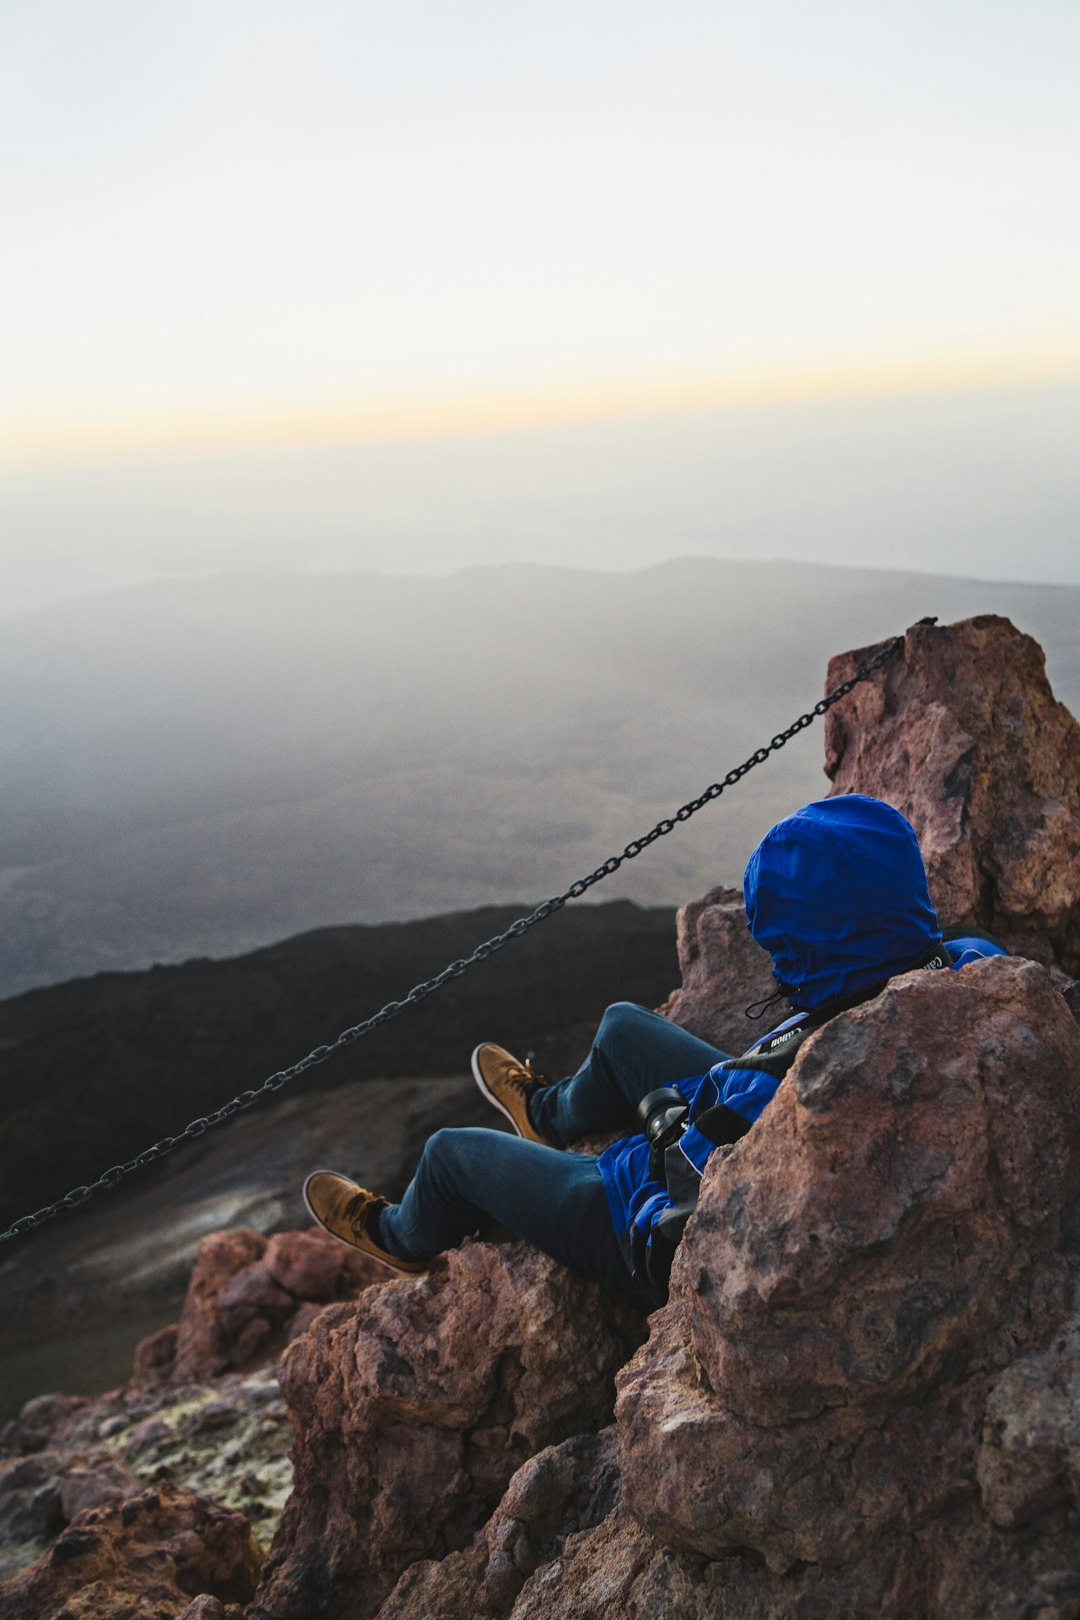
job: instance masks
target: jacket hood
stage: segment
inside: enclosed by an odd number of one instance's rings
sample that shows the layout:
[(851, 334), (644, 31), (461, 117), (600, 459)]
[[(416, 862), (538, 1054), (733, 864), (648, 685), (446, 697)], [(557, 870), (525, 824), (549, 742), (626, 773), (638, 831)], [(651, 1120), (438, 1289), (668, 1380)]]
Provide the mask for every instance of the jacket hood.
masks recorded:
[(913, 828), (899, 812), (880, 800), (864, 795), (842, 795), (807, 805), (772, 828), (751, 855), (743, 878), (746, 912), (753, 938), (772, 955), (775, 976), (793, 1008), (810, 1011), (876, 986), (889, 977), (917, 966), (943, 938), (929, 894), (924, 864)]

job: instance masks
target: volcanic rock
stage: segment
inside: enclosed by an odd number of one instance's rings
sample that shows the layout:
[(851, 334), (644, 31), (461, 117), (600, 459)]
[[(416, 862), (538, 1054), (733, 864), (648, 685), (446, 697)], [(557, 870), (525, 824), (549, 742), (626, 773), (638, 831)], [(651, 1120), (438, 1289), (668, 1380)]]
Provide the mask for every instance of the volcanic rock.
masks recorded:
[(72, 1466), (66, 1469), (60, 1480), (60, 1501), (64, 1520), (70, 1522), (84, 1511), (124, 1501), (137, 1493), (136, 1480), (130, 1471), (117, 1461), (105, 1459), (92, 1466)]
[[(1080, 1187), (1080, 1031), (1045, 971), (1025, 960), (994, 958), (954, 974), (901, 976), (876, 1000), (834, 1019), (808, 1041), (768, 1110), (743, 1142), (713, 1156), (675, 1268), (670, 1305), (652, 1319), (652, 1337), (620, 1375), (617, 1423), (626, 1502), (638, 1521), (667, 1543), (720, 1561), (750, 1548), (765, 1562), (759, 1594), (783, 1614), (784, 1575), (805, 1565), (831, 1571), (832, 1602), (846, 1588), (848, 1613), (942, 1616), (1020, 1615), (1045, 1570), (1070, 1568), (1075, 1548), (1075, 1436), (1051, 1397), (1075, 1376), (1071, 1313), (1077, 1275), (1071, 1233)], [(922, 1573), (910, 1565), (911, 1536), (923, 1537)], [(1026, 1538), (1003, 1536), (999, 1524), (1027, 1521)], [(1011, 1460), (1024, 1455), (1027, 1483), (1018, 1484)], [(1032, 1523), (1033, 1503), (1049, 1509)]]
[(135, 1348), (132, 1383), (135, 1387), (148, 1389), (155, 1388), (169, 1380), (175, 1368), (179, 1324), (173, 1323), (140, 1340)]
[(560, 1555), (566, 1540), (602, 1522), (618, 1502), (619, 1484), (613, 1428), (596, 1435), (581, 1435), (537, 1453), (516, 1472), (495, 1512), (467, 1550), (451, 1554), (440, 1562), (424, 1561), (411, 1565), (378, 1611), (377, 1620), (424, 1620), (436, 1613), (440, 1620), (477, 1620), (509, 1614), (528, 1576)]
[(146, 1389), (219, 1377), (228, 1371), (244, 1369), (279, 1352), (311, 1318), (310, 1306), (353, 1298), (372, 1283), (385, 1281), (390, 1273), (375, 1260), (326, 1235), (321, 1229), (280, 1233), (268, 1239), (256, 1231), (244, 1228), (212, 1233), (201, 1241), (179, 1324), (163, 1329), (140, 1342), (136, 1350), (133, 1386)]
[(193, 1380), (225, 1371), (230, 1361), (229, 1350), (218, 1316), (218, 1301), (224, 1287), (237, 1274), (261, 1258), (265, 1251), (267, 1239), (253, 1229), (238, 1229), (232, 1231), (212, 1233), (201, 1241), (177, 1332), (176, 1355), (169, 1376), (175, 1381)]
[[(943, 627), (915, 626), (907, 632), (902, 654), (889, 660), (874, 680), (862, 683), (830, 710), (826, 720), (826, 769), (835, 793), (859, 792), (882, 798), (901, 811), (915, 827), (927, 866), (931, 893), (946, 931), (985, 931), (1012, 949), (1080, 976), (1080, 725), (1050, 689), (1041, 646), (1002, 617), (985, 615)], [(874, 649), (863, 648), (834, 657), (828, 667), (827, 690), (844, 681)]]
[(314, 1227), (308, 1231), (291, 1231), (276, 1234), (269, 1239), (262, 1264), (269, 1277), (298, 1301), (324, 1303), (355, 1297), (370, 1283), (387, 1281), (387, 1270), (372, 1258), (330, 1237), (319, 1228)]
[[(273, 1367), (242, 1378), (230, 1373), (208, 1385), (165, 1386), (151, 1392), (128, 1389), (67, 1405), (66, 1421), (59, 1421), (60, 1407), (54, 1408), (53, 1437), (48, 1449), (0, 1452), (0, 1613), (6, 1617), (6, 1582), (40, 1556), (66, 1524), (89, 1509), (129, 1500), (148, 1485), (170, 1484), (242, 1514), (265, 1550), (291, 1487), (292, 1470), (288, 1457), (292, 1434)], [(14, 1437), (22, 1424), (9, 1425)]]
[(746, 1050), (754, 1038), (754, 1025), (747, 1020), (746, 1008), (777, 993), (770, 956), (755, 943), (750, 933), (741, 891), (720, 886), (679, 909), (675, 925), (681, 984), (657, 1010), (723, 1052), (736, 1055)]
[(640, 1335), (640, 1318), (619, 1301), (525, 1244), (469, 1243), (423, 1276), (367, 1291), (357, 1303), (326, 1308), (285, 1354), (279, 1372), (296, 1433), (294, 1490), (251, 1613), (278, 1617), (347, 1616), (354, 1620), (373, 1614), (408, 1565), (463, 1547), (492, 1511), (518, 1467), (543, 1448), (604, 1424), (610, 1417), (614, 1373)]
[(60, 1466), (59, 1454), (53, 1451), (38, 1451), (0, 1464), (0, 1558), (5, 1550), (17, 1547), (24, 1543), (40, 1543), (59, 1530), (65, 1522), (57, 1473)]
[(119, 1504), (82, 1512), (38, 1562), (6, 1585), (3, 1595), (4, 1620), (124, 1620), (137, 1613), (141, 1620), (173, 1620), (201, 1592), (226, 1602), (244, 1602), (251, 1594), (258, 1571), (259, 1555), (244, 1517), (165, 1483)]
[(219, 1600), (208, 1594), (200, 1594), (192, 1603), (185, 1608), (178, 1620), (225, 1620), (225, 1609)]
[(88, 1403), (84, 1397), (52, 1393), (38, 1396), (24, 1404), (17, 1418), (4, 1425), (0, 1433), (0, 1449), (24, 1454), (45, 1448), (56, 1434), (65, 1428)]

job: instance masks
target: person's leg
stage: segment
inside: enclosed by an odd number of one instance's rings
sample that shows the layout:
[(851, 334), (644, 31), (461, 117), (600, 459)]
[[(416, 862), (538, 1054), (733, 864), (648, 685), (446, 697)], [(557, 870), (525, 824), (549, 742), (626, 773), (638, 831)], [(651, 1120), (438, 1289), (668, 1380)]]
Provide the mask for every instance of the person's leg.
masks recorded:
[(383, 1246), (404, 1259), (423, 1260), (459, 1244), (462, 1238), (475, 1232), (486, 1215), (562, 1263), (629, 1298), (643, 1310), (653, 1309), (657, 1303), (636, 1283), (618, 1247), (597, 1162), (592, 1155), (562, 1152), (500, 1131), (475, 1128), (439, 1129), (427, 1142), (415, 1175), (400, 1203), (381, 1210), (378, 1229)]
[(528, 1101), (529, 1120), (546, 1139), (561, 1144), (632, 1121), (638, 1102), (653, 1089), (704, 1073), (728, 1056), (652, 1010), (626, 1001), (607, 1007), (588, 1057), (574, 1076), (533, 1092)]

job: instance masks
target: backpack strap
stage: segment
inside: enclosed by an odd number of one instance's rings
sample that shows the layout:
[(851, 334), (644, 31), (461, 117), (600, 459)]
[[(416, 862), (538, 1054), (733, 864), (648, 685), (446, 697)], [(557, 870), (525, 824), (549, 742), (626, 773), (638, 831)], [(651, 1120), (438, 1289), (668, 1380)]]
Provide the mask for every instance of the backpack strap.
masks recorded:
[[(701, 1173), (675, 1143), (667, 1147), (660, 1176), (673, 1199), (645, 1231), (633, 1223), (629, 1234), (631, 1266), (635, 1276), (665, 1299), (672, 1259), (696, 1205)], [(741, 1069), (761, 1070), (779, 1081), (788, 1073), (805, 1039), (839, 1013), (875, 998), (885, 987), (886, 981), (865, 991), (815, 1010), (798, 1023), (765, 1036), (745, 1053), (718, 1063), (711, 1072)], [(703, 1111), (693, 1122), (696, 1129), (716, 1146), (733, 1145), (750, 1131), (752, 1122), (721, 1102)], [(911, 967), (932, 970), (947, 968), (951, 963), (944, 944), (939, 944)]]

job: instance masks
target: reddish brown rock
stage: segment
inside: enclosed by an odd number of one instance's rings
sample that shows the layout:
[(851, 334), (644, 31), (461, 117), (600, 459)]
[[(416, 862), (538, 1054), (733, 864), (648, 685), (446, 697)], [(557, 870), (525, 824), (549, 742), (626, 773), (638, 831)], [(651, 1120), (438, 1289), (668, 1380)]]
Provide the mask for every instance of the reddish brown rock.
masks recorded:
[(135, 1388), (146, 1390), (156, 1389), (170, 1380), (175, 1369), (178, 1334), (178, 1324), (171, 1324), (140, 1340), (136, 1346), (131, 1384)]
[(178, 1620), (243, 1620), (243, 1610), (241, 1605), (223, 1605), (216, 1599), (206, 1594), (202, 1594), (197, 1598), (184, 1611)]
[[(714, 1562), (665, 1545), (646, 1532), (625, 1509), (618, 1509), (593, 1531), (569, 1538), (561, 1554), (527, 1580), (511, 1612), (514, 1620), (642, 1620), (649, 1615), (681, 1620), (821, 1620), (858, 1620), (882, 1614), (903, 1615), (904, 1620), (927, 1620), (931, 1593), (939, 1575), (930, 1536), (924, 1541), (879, 1546), (857, 1572), (806, 1565), (779, 1579), (769, 1576), (755, 1555), (733, 1555)], [(980, 1614), (980, 1620), (1015, 1620), (1019, 1611), (991, 1609)], [(1066, 1610), (1051, 1607), (1029, 1611), (1065, 1620)], [(895, 1592), (903, 1591), (908, 1607), (892, 1607)]]
[(387, 1281), (388, 1271), (374, 1259), (329, 1236), (316, 1226), (305, 1232), (297, 1231), (276, 1234), (270, 1238), (262, 1264), (271, 1278), (298, 1301), (324, 1303), (356, 1297), (366, 1286)]
[(315, 1228), (307, 1232), (285, 1232), (267, 1239), (255, 1231), (243, 1229), (212, 1234), (201, 1242), (179, 1325), (166, 1328), (140, 1342), (136, 1350), (132, 1387), (147, 1390), (216, 1377), (275, 1355), (311, 1321), (310, 1304), (356, 1298), (366, 1286), (387, 1280), (386, 1267)]
[(217, 1307), (220, 1293), (235, 1275), (261, 1258), (267, 1246), (267, 1239), (253, 1228), (211, 1233), (200, 1242), (177, 1333), (176, 1354), (171, 1377), (180, 1383), (218, 1375), (230, 1366), (228, 1346), (218, 1319)]
[(299, 1307), (289, 1324), (287, 1338), (289, 1344), (305, 1333), (325, 1306), (307, 1303)]
[(293, 1295), (276, 1283), (263, 1264), (256, 1264), (244, 1268), (229, 1279), (220, 1291), (215, 1302), (214, 1319), (219, 1332), (227, 1343), (234, 1342), (252, 1319), (261, 1318), (272, 1326), (281, 1326), (296, 1309), (297, 1302)]
[(1075, 1523), (1080, 1509), (1080, 1316), (1075, 1316), (1046, 1349), (1013, 1362), (993, 1385), (987, 1400), (978, 1459), (978, 1477), (983, 1506), (994, 1524), (1009, 1530), (1064, 1512)]
[(618, 1302), (525, 1244), (476, 1244), (455, 1250), (428, 1275), (367, 1291), (356, 1304), (327, 1307), (284, 1357), (279, 1372), (296, 1434), (294, 1491), (272, 1550), (252, 1614), (291, 1617), (372, 1615), (407, 1566), (465, 1545), (496, 1504), (518, 1466), (544, 1447), (604, 1423), (610, 1412), (613, 1373), (641, 1332), (638, 1318)]
[[(709, 1565), (661, 1545), (624, 1511), (616, 1511), (594, 1532), (572, 1540), (559, 1558), (540, 1570), (525, 1586), (513, 1611), (516, 1620), (582, 1620), (594, 1616), (678, 1616), (678, 1620), (711, 1620), (738, 1615), (740, 1620), (764, 1620), (762, 1608), (729, 1606), (733, 1560), (726, 1561), (725, 1566)], [(793, 1610), (783, 1610), (786, 1620)]]
[[(953, 975), (905, 975), (877, 1000), (833, 1020), (807, 1043), (772, 1104), (743, 1142), (713, 1157), (673, 1275), (672, 1303), (653, 1319), (650, 1339), (621, 1375), (617, 1422), (626, 1501), (639, 1520), (668, 1543), (719, 1560), (750, 1548), (766, 1562), (760, 1592), (772, 1602), (803, 1563), (827, 1570), (833, 1595), (847, 1587), (854, 1614), (882, 1571), (893, 1572), (871, 1606), (889, 1617), (1019, 1615), (1041, 1572), (1071, 1567), (1074, 1453), (1052, 1402), (1036, 1398), (1062, 1378), (1039, 1359), (1062, 1335), (1076, 1281), (1073, 1256), (1060, 1250), (1064, 1217), (1074, 1217), (1080, 1184), (1080, 1031), (1044, 971), (1024, 960), (993, 959)], [(1037, 1503), (1055, 1507), (1022, 1540), (998, 1530)], [(997, 1482), (1022, 1452), (1031, 1481), (1011, 1494)], [(916, 1578), (903, 1551), (916, 1531), (923, 1537), (924, 1571)], [(1029, 1414), (998, 1431), (1001, 1406)], [(1030, 1371), (1001, 1380), (1019, 1354)]]
[(719, 1049), (735, 1055), (746, 1050), (762, 1027), (746, 1017), (745, 1008), (777, 993), (770, 956), (754, 942), (748, 927), (741, 891), (718, 886), (701, 899), (681, 907), (677, 915), (676, 934), (681, 984), (658, 1010), (675, 1022)]
[[(1051, 693), (1041, 647), (1006, 620), (989, 614), (944, 627), (915, 626), (907, 632), (903, 652), (834, 707), (826, 718), (826, 769), (835, 793), (862, 792), (889, 801), (913, 823), (927, 864), (932, 895), (946, 930), (984, 929), (1014, 949), (1080, 975), (1080, 724)], [(873, 649), (859, 649), (830, 660), (827, 690), (845, 680)]]
[(229, 1603), (248, 1600), (258, 1574), (258, 1553), (245, 1518), (165, 1483), (121, 1504), (84, 1511), (34, 1565), (0, 1587), (0, 1608), (5, 1620), (131, 1620), (175, 1620), (195, 1596), (203, 1593)]
[(614, 1431), (610, 1428), (597, 1435), (580, 1435), (538, 1453), (518, 1470), (493, 1515), (467, 1550), (455, 1553), (440, 1561), (422, 1561), (410, 1566), (379, 1610), (377, 1620), (426, 1620), (437, 1613), (440, 1620), (471, 1620), (508, 1615), (529, 1575), (559, 1557), (568, 1536), (578, 1535), (600, 1523), (612, 1510), (618, 1498), (619, 1479), (615, 1458)]

